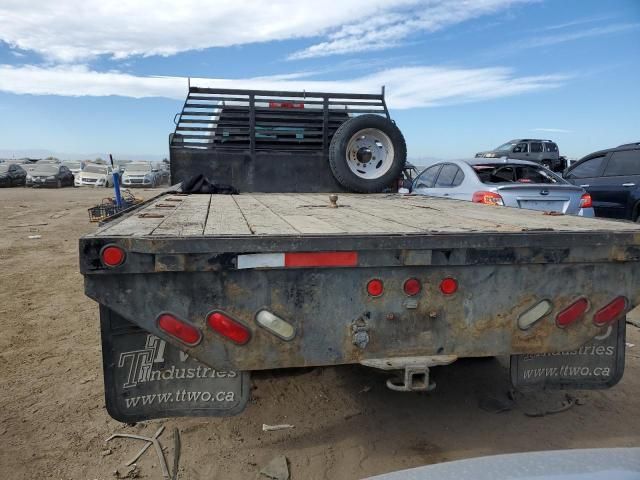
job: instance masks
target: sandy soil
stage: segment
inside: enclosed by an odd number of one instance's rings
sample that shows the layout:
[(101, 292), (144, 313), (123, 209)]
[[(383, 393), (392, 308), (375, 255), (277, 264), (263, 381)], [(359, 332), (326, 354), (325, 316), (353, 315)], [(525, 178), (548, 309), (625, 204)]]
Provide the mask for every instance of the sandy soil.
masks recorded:
[[(399, 394), (384, 388), (385, 376), (358, 366), (255, 375), (253, 398), (243, 415), (225, 419), (179, 419), (155, 421), (126, 426), (111, 419), (104, 408), (97, 305), (83, 295), (82, 279), (77, 266), (77, 238), (96, 227), (88, 222), (87, 209), (106, 195), (106, 191), (89, 189), (35, 190), (18, 188), (0, 190), (0, 444), (0, 477), (10, 479), (116, 479), (114, 471), (126, 472), (125, 463), (141, 446), (131, 441), (118, 440), (106, 446), (104, 440), (115, 431), (152, 435), (161, 424), (168, 428), (160, 440), (170, 448), (172, 427), (180, 429), (183, 447), (179, 479), (251, 479), (273, 457), (283, 453), (289, 460), (292, 479), (356, 479), (397, 469), (488, 454), (551, 449), (640, 445), (640, 416), (637, 411), (640, 394), (640, 330), (629, 325), (627, 341), (637, 346), (627, 349), (627, 370), (621, 383), (611, 390), (578, 393), (584, 403), (563, 413), (541, 418), (527, 418), (519, 408), (500, 414), (486, 412), (477, 406), (480, 399), (508, 391), (508, 371), (496, 360), (470, 360), (433, 370), (439, 388), (432, 394)], [(138, 463), (140, 478), (162, 478), (156, 456), (150, 449)], [(291, 423), (295, 429), (262, 433), (261, 424)], [(28, 239), (28, 235), (42, 235), (40, 239)], [(544, 401), (561, 401), (553, 395)]]

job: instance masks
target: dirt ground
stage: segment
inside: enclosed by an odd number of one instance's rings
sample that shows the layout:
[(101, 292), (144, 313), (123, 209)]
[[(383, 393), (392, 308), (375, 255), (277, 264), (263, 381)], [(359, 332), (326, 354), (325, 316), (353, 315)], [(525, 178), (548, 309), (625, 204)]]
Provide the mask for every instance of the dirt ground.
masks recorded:
[[(109, 192), (93, 189), (38, 190), (15, 188), (0, 191), (0, 477), (8, 479), (112, 479), (126, 472), (125, 462), (142, 446), (131, 440), (118, 440), (106, 445), (104, 440), (116, 431), (152, 435), (162, 424), (168, 428), (160, 438), (171, 459), (171, 432), (175, 426), (181, 431), (182, 453), (178, 479), (253, 479), (263, 466), (280, 453), (288, 458), (292, 479), (357, 479), (398, 469), (483, 455), (537, 450), (640, 445), (640, 416), (638, 412), (640, 393), (640, 330), (629, 324), (627, 341), (636, 346), (627, 349), (626, 373), (619, 385), (610, 390), (577, 393), (583, 404), (562, 413), (539, 418), (525, 416), (521, 407), (498, 414), (479, 409), (479, 401), (489, 396), (502, 395), (509, 389), (508, 370), (496, 359), (462, 361), (433, 371), (439, 387), (431, 394), (394, 393), (384, 387), (385, 376), (361, 367), (296, 370), (283, 373), (264, 373), (253, 377), (253, 398), (244, 413), (233, 418), (159, 420), (127, 426), (110, 419), (104, 407), (97, 305), (83, 295), (83, 281), (78, 269), (77, 238), (96, 227), (88, 222), (87, 210)], [(153, 448), (138, 461), (139, 478), (163, 478)], [(294, 424), (294, 429), (263, 433), (261, 424)], [(561, 394), (552, 394), (541, 402), (560, 402)], [(138, 191), (143, 196), (151, 196), (151, 191)]]

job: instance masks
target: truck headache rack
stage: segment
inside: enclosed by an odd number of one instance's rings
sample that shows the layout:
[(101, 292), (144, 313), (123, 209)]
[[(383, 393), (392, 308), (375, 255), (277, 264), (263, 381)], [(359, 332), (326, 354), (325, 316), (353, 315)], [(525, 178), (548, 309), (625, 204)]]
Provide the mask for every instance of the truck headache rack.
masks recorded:
[(189, 92), (181, 112), (175, 116), (176, 129), (170, 139), (170, 147), (206, 150), (230, 149), (255, 151), (260, 150), (276, 150), (284, 148), (288, 150), (327, 151), (331, 138), (339, 126), (350, 117), (361, 114), (378, 114), (390, 119), (384, 96), (384, 86), (380, 94), (305, 92), (229, 89), (189, 87)]

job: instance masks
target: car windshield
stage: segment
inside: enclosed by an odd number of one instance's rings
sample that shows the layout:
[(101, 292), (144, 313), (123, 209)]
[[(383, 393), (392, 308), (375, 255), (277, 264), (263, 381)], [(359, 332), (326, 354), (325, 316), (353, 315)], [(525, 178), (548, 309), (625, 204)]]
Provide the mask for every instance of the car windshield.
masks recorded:
[(10, 164), (0, 164), (0, 173), (6, 173), (8, 171)]
[(70, 169), (80, 169), (81, 167), (81, 166), (80, 162), (63, 162), (63, 165)]
[(151, 171), (151, 167), (149, 164), (143, 163), (133, 163), (131, 164), (126, 166), (126, 171), (129, 172), (147, 172)]
[(58, 171), (59, 167), (57, 165), (49, 164), (44, 164), (40, 165), (36, 165), (32, 172), (35, 175), (53, 175), (58, 173)]
[(507, 184), (511, 183), (534, 184), (566, 184), (567, 182), (554, 174), (539, 166), (516, 164), (479, 164), (472, 166), (481, 182), (485, 184)]
[(498, 151), (511, 150), (511, 149), (515, 144), (516, 143), (508, 142), (494, 149)]
[(85, 173), (89, 173), (106, 174), (107, 172), (107, 167), (95, 165), (87, 165), (83, 171)]

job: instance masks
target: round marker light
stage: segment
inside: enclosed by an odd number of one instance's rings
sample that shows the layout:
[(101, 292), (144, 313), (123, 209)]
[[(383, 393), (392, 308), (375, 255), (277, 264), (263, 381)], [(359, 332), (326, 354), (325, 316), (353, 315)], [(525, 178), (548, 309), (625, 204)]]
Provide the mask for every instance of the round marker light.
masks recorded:
[(378, 279), (371, 279), (367, 284), (367, 291), (370, 296), (375, 297), (381, 296), (384, 290), (384, 286), (382, 280)]
[(442, 293), (446, 295), (450, 295), (454, 294), (457, 290), (458, 288), (458, 284), (456, 280), (453, 278), (450, 277), (443, 279), (441, 283), (440, 284), (440, 289)]
[(101, 260), (104, 265), (108, 267), (116, 267), (124, 263), (126, 257), (126, 253), (122, 248), (115, 245), (108, 245), (102, 249), (100, 254)]
[(405, 294), (409, 296), (414, 296), (420, 293), (422, 286), (419, 280), (415, 278), (410, 278), (404, 282), (403, 289)]

